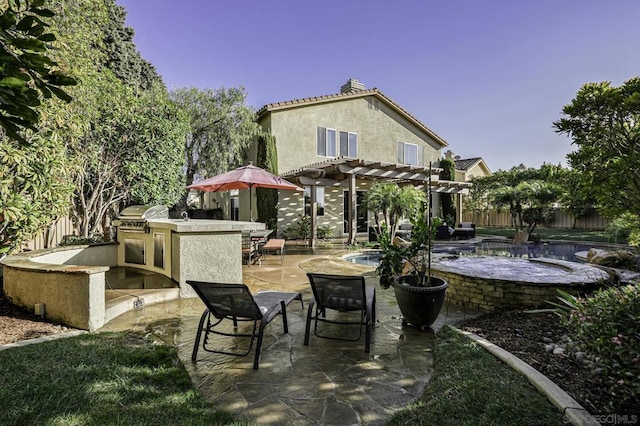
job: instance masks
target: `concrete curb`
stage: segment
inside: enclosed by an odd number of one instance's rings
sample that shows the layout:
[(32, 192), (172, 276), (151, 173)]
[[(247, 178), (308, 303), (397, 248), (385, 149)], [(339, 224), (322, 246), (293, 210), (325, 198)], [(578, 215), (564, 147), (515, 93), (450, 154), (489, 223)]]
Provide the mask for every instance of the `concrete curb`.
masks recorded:
[(548, 378), (526, 363), (512, 354), (487, 340), (480, 337), (472, 333), (461, 330), (455, 327), (450, 327), (455, 331), (469, 338), (477, 343), (513, 369), (524, 376), (560, 410), (564, 415), (564, 419), (568, 420), (571, 424), (578, 426), (592, 426), (600, 424), (589, 412), (570, 396)]
[(47, 341), (51, 341), (63, 338), (72, 337), (84, 334), (89, 332), (83, 330), (77, 330), (68, 332), (55, 334), (37, 338), (25, 340), (13, 343), (6, 344), (4, 345), (0, 345), (0, 351), (8, 349), (27, 346), (33, 344), (42, 343)]

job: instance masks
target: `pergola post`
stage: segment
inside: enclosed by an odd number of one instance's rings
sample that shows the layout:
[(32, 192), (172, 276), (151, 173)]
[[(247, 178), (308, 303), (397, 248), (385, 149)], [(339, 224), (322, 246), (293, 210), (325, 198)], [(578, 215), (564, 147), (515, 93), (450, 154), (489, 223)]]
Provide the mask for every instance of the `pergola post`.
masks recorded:
[(311, 225), (309, 241), (309, 247), (313, 248), (317, 248), (317, 202), (316, 185), (312, 185), (310, 188), (310, 211)]
[(356, 178), (355, 174), (349, 174), (348, 195), (348, 239), (347, 243), (351, 245), (356, 245), (357, 218), (356, 205), (357, 201), (356, 182)]

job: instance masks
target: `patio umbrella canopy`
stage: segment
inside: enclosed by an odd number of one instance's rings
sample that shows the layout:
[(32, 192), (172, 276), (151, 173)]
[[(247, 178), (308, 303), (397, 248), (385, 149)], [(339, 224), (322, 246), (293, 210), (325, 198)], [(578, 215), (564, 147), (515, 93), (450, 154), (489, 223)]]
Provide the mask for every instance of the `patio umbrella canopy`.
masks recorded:
[(251, 189), (259, 187), (263, 188), (280, 189), (298, 191), (303, 191), (303, 189), (261, 168), (255, 166), (249, 162), (249, 164), (230, 171), (187, 186), (187, 189), (214, 192), (226, 191), (236, 189), (250, 189), (250, 218), (253, 222), (251, 199)]

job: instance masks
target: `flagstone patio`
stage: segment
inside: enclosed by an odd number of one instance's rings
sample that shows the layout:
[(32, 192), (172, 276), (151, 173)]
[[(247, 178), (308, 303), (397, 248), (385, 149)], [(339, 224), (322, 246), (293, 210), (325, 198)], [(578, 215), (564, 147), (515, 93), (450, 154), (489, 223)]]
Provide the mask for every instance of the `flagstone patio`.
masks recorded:
[[(259, 370), (252, 370), (253, 356), (236, 357), (199, 351), (196, 363), (190, 362), (198, 321), (205, 305), (198, 299), (194, 298), (147, 306), (142, 309), (124, 314), (107, 324), (102, 330), (142, 330), (167, 343), (177, 345), (180, 356), (198, 390), (217, 407), (232, 412), (252, 423), (273, 425), (356, 424), (384, 424), (395, 412), (420, 396), (432, 373), (432, 351), (436, 340), (433, 330), (426, 332), (401, 326), (401, 316), (391, 289), (381, 289), (371, 267), (343, 262), (332, 256), (286, 255), (282, 266), (278, 256), (268, 257), (260, 265), (243, 266), (243, 281), (255, 292), (262, 290), (299, 291), (303, 293), (304, 309), (297, 301), (288, 306), (289, 334), (283, 334), (281, 319), (277, 318), (266, 328)], [(305, 272), (353, 274), (368, 274), (368, 283), (377, 286), (377, 320), (374, 328), (371, 353), (364, 353), (364, 336), (358, 343), (321, 339), (312, 335), (308, 346), (303, 345), (307, 303), (312, 296)], [(479, 312), (464, 311), (460, 306), (445, 306), (433, 328), (437, 330), (445, 324), (455, 323)]]

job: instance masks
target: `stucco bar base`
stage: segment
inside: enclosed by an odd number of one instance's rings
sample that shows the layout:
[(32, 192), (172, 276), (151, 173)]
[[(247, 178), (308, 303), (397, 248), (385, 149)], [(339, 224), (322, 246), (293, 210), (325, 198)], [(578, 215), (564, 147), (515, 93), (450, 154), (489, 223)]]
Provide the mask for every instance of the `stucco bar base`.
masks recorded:
[[(126, 300), (116, 307), (107, 308), (105, 281), (105, 273), (112, 266), (142, 267), (169, 276), (179, 284), (179, 294), (180, 298), (197, 297), (186, 281), (193, 280), (238, 283), (242, 282), (242, 231), (265, 229), (264, 223), (203, 220), (192, 220), (188, 222), (166, 220), (153, 222), (151, 234), (164, 233), (170, 243), (164, 247), (169, 255), (164, 260), (165, 268), (156, 268), (145, 265), (132, 265), (124, 263), (122, 243), (97, 246), (73, 246), (35, 251), (7, 257), (3, 262), (4, 293), (13, 303), (33, 311), (36, 304), (43, 304), (46, 318), (61, 322), (72, 327), (92, 331), (103, 327), (107, 321), (133, 308), (132, 300)], [(141, 290), (139, 296), (144, 299), (145, 304), (166, 301), (166, 297), (157, 297), (148, 290)], [(149, 233), (129, 234), (127, 238), (149, 239)], [(175, 289), (160, 290), (175, 293)]]
[(179, 284), (181, 298), (198, 296), (185, 281), (194, 280), (233, 283), (242, 283), (242, 232), (265, 229), (265, 224), (256, 222), (242, 222), (218, 220), (200, 220), (178, 221), (169, 219), (149, 222), (152, 230), (169, 230), (171, 234), (170, 252), (171, 278)]

